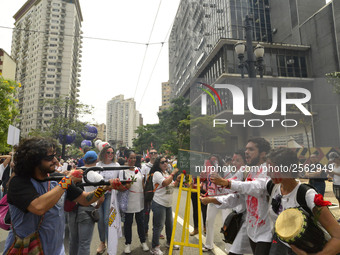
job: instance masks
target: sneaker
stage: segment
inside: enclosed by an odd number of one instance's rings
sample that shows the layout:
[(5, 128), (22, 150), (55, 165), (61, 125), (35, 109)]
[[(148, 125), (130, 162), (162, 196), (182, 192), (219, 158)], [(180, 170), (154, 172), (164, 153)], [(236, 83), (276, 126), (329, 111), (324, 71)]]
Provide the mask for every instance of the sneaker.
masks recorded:
[(205, 246), (203, 246), (202, 251), (204, 252), (208, 252), (212, 250), (212, 248), (209, 248)]
[(105, 243), (101, 242), (100, 243), (97, 249), (97, 255), (100, 255), (104, 253), (106, 249), (106, 247)]
[[(180, 246), (178, 245), (173, 245), (173, 250), (179, 250), (180, 248)], [(166, 246), (168, 248), (170, 248), (170, 244), (167, 243)]]
[(130, 244), (126, 244), (125, 246), (124, 253), (126, 254), (130, 254), (131, 253), (131, 249)]
[(191, 233), (190, 231), (190, 236), (193, 236), (199, 233), (198, 229), (196, 227)]
[(156, 247), (151, 249), (151, 254), (158, 255), (163, 255), (163, 253), (160, 249), (160, 246), (156, 246)]
[(165, 236), (161, 234), (160, 235), (159, 239), (165, 239)]
[(149, 248), (145, 242), (141, 244), (142, 250), (145, 251), (149, 251)]

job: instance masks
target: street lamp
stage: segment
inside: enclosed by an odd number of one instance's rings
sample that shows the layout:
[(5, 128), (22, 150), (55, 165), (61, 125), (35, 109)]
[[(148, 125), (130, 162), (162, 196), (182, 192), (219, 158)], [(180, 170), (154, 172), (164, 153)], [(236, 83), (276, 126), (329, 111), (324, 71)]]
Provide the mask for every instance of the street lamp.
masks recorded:
[(63, 136), (62, 149), (62, 153), (61, 158), (65, 160), (65, 155), (66, 139), (68, 126), (68, 122), (67, 118), (68, 106), (69, 98), (67, 95), (65, 98), (65, 118), (67, 122), (66, 127), (63, 128)]
[[(246, 36), (246, 45), (241, 41), (237, 42), (235, 45), (235, 51), (240, 61), (239, 67), (241, 70), (241, 75), (243, 79), (244, 77), (244, 69), (245, 67), (248, 71), (248, 77), (251, 78), (256, 78), (256, 71), (255, 66), (258, 70), (261, 78), (263, 78), (263, 64), (264, 48), (263, 46), (259, 44), (254, 48), (254, 52), (253, 53), (252, 38), (252, 28), (251, 21), (252, 19), (247, 15), (245, 20), (246, 24), (245, 26)], [(247, 52), (247, 59), (248, 60), (244, 61), (244, 54), (246, 50)]]

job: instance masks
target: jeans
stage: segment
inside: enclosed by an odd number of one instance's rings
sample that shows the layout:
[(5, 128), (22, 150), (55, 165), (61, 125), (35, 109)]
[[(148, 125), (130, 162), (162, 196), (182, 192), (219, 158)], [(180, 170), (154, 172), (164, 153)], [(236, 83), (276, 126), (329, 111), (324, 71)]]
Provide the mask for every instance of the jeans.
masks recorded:
[(152, 248), (154, 248), (159, 245), (159, 238), (162, 230), (165, 224), (166, 233), (167, 243), (170, 244), (172, 232), (173, 224), (172, 207), (165, 207), (159, 204), (154, 201), (152, 201), (152, 205), (151, 206), (153, 213), (153, 229), (152, 244)]
[(150, 214), (151, 202), (147, 201), (149, 202), (144, 202), (144, 215), (145, 213), (144, 218), (144, 232), (147, 233), (149, 229), (149, 222)]
[(91, 211), (95, 208), (91, 207), (86, 207), (80, 206), (76, 209), (68, 213), (69, 235), (69, 253), (73, 255), (90, 255), (90, 249), (92, 238), (93, 231), (94, 227), (94, 222), (86, 211)]
[[(197, 193), (193, 192), (192, 194), (191, 192), (191, 198), (193, 210), (193, 216), (194, 228), (197, 229), (198, 229), (198, 210), (197, 197)], [(206, 221), (207, 209), (207, 205), (205, 205), (201, 203), (201, 210), (203, 219), (203, 223), (204, 229), (206, 226)]]
[(111, 193), (106, 193), (105, 195), (105, 199), (104, 201), (99, 208), (99, 216), (98, 227), (99, 237), (101, 242), (106, 242), (108, 239), (108, 227), (109, 217), (111, 198)]
[(311, 178), (309, 182), (310, 184), (310, 185), (314, 186), (317, 192), (323, 196), (324, 196), (325, 190), (325, 181), (321, 181), (312, 179)]
[(125, 213), (124, 233), (125, 237), (125, 244), (131, 244), (132, 238), (132, 229), (133, 217), (135, 214), (135, 217), (137, 225), (137, 229), (139, 237), (141, 243), (143, 243), (146, 241), (144, 229), (144, 210), (141, 211), (137, 213)]

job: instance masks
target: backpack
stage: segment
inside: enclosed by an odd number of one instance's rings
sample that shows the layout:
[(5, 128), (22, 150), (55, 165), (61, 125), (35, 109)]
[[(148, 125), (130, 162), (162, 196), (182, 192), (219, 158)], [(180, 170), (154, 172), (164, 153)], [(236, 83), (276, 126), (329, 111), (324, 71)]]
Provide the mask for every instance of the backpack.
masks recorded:
[(220, 231), (224, 236), (224, 242), (227, 243), (233, 244), (233, 242), (235, 239), (243, 223), (242, 217), (243, 215), (243, 213), (238, 213), (234, 211), (232, 211), (226, 218), (222, 227)]
[(154, 191), (153, 184), (153, 173), (151, 174), (149, 174), (146, 181), (144, 189), (144, 201), (147, 202), (151, 202), (153, 198), (155, 190)]
[(5, 230), (9, 230), (10, 228), (11, 223), (10, 216), (9, 206), (7, 200), (7, 193), (0, 201), (0, 228), (4, 229)]
[[(301, 184), (298, 189), (297, 192), (297, 201), (300, 206), (304, 210), (311, 216), (313, 215), (312, 211), (310, 209), (307, 205), (307, 203), (305, 199), (305, 196), (308, 190), (311, 189), (315, 189), (312, 185), (306, 184)], [(275, 185), (272, 181), (273, 180), (269, 180), (267, 184), (267, 191), (270, 196), (271, 197), (273, 189)]]

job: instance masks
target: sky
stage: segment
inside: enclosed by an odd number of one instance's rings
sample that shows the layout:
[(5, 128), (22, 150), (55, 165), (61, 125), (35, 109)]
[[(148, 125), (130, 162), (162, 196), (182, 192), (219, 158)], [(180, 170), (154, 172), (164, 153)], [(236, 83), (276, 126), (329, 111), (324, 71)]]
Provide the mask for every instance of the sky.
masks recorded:
[[(83, 18), (82, 27), (83, 35), (81, 71), (80, 102), (94, 107), (93, 114), (85, 116), (81, 120), (94, 124), (106, 123), (106, 105), (108, 101), (119, 94), (123, 94), (125, 98), (134, 98), (136, 102), (136, 108), (142, 115), (144, 124), (158, 123), (157, 113), (161, 102), (161, 83), (169, 80), (168, 64), (168, 38), (179, 4), (180, 0), (127, 0), (123, 1), (111, 0), (80, 0)], [(0, 20), (0, 26), (14, 28), (13, 16), (27, 0), (0, 0), (1, 11)], [(0, 45), (9, 55), (11, 52), (12, 30), (0, 28)], [(124, 43), (118, 41), (138, 42), (142, 44)], [(101, 39), (90, 39), (85, 37), (99, 38)]]

